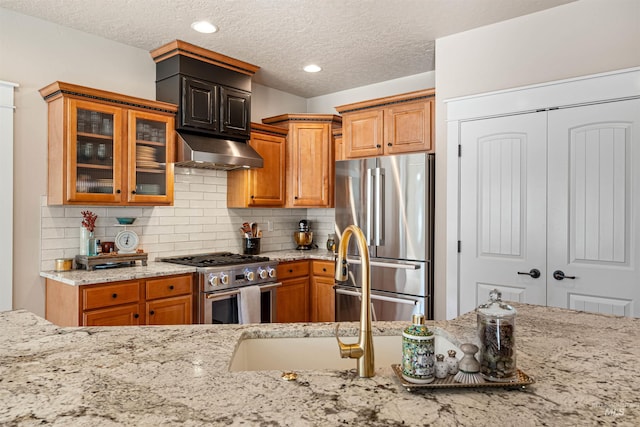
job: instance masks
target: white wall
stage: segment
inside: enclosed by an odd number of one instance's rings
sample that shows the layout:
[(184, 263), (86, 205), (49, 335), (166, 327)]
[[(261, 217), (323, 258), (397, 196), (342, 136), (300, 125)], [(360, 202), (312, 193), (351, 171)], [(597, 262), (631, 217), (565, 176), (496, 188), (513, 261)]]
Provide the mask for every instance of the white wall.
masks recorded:
[(436, 40), (436, 85), (437, 89), (436, 128), (437, 175), (436, 182), (436, 248), (435, 273), (436, 317), (444, 318), (446, 296), (445, 291), (445, 247), (447, 239), (445, 232), (445, 216), (456, 215), (456, 212), (446, 212), (446, 128), (446, 109), (443, 100), (455, 97), (632, 67), (640, 65), (640, 2), (636, 0), (582, 0), (511, 20)]
[[(4, 9), (0, 8), (0, 80), (14, 81), (20, 85), (15, 94), (14, 181), (14, 237), (13, 242), (14, 260), (13, 309), (23, 308), (44, 316), (44, 280), (39, 277), (41, 267), (51, 268), (55, 254), (73, 255), (80, 207), (67, 208), (42, 206), (42, 196), (46, 194), (47, 170), (47, 106), (37, 90), (57, 80), (149, 99), (155, 98), (155, 65), (148, 52)], [(306, 210), (284, 211), (226, 210), (226, 201), (222, 201), (226, 188), (226, 176), (218, 177), (225, 182), (205, 192), (216, 200), (216, 209), (222, 209), (221, 222), (227, 221), (226, 226), (218, 223), (218, 213), (197, 210), (198, 200), (187, 200), (192, 190), (187, 180), (195, 178), (177, 177), (176, 193), (177, 205), (172, 208), (124, 208), (118, 209), (98, 208), (103, 215), (104, 227), (98, 237), (105, 237), (114, 232), (106, 226), (124, 211), (142, 217), (140, 225), (160, 224), (172, 229), (173, 235), (162, 237), (151, 228), (142, 231), (144, 244), (156, 253), (186, 250), (190, 247), (217, 248), (220, 244), (205, 242), (206, 237), (192, 239), (196, 233), (184, 232), (198, 228), (181, 226), (200, 224), (205, 237), (213, 228), (229, 244), (233, 238), (226, 229), (237, 229), (235, 221), (250, 216), (260, 222), (273, 219), (276, 224), (289, 214), (293, 223), (306, 215)], [(256, 112), (255, 122), (264, 117), (293, 111), (303, 113), (307, 102), (302, 98), (256, 85), (256, 91), (252, 98), (252, 111)], [(272, 242), (263, 241), (264, 248), (294, 246), (293, 240), (275, 236)], [(197, 175), (206, 186), (209, 179), (204, 175)]]
[(337, 114), (335, 107), (338, 106), (372, 99), (394, 95), (435, 87), (435, 71), (431, 71), (406, 77), (351, 89), (311, 98), (307, 99), (307, 110), (310, 113), (327, 114)]

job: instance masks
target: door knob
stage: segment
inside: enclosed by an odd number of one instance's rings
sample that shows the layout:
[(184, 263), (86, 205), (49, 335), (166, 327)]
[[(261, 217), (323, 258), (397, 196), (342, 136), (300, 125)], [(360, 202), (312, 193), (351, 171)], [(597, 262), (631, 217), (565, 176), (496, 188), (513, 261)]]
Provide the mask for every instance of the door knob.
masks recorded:
[(539, 270), (534, 268), (535, 269), (532, 269), (528, 272), (517, 272), (518, 275), (528, 275), (533, 278), (537, 278), (541, 276), (541, 274)]
[(559, 270), (557, 270), (553, 272), (553, 275), (554, 279), (558, 280), (569, 279), (574, 279), (577, 277), (575, 276), (566, 276), (563, 271)]

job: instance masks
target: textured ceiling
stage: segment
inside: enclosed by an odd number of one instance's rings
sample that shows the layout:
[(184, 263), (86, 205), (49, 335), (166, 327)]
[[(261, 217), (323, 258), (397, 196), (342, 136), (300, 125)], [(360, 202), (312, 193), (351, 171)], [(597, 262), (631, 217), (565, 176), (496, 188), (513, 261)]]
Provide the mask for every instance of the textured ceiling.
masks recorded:
[[(149, 51), (175, 39), (179, 39), (262, 67), (253, 79), (257, 83), (307, 98), (434, 70), (434, 39), (567, 3), (574, 0), (249, 0), (0, 0), (0, 7), (36, 17)], [(196, 33), (189, 26), (194, 20), (209, 20), (219, 27), (219, 32), (207, 35)], [(312, 74), (303, 72), (301, 67), (313, 62), (323, 67), (323, 72)]]

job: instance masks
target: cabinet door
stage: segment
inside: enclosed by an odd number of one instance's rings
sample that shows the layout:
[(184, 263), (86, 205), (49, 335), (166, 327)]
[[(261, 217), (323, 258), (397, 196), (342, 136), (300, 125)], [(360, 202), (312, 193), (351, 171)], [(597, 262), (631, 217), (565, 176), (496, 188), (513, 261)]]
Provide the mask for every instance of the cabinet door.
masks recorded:
[(307, 276), (282, 281), (282, 285), (277, 288), (276, 295), (276, 322), (280, 323), (303, 322), (309, 321), (309, 278)]
[(181, 126), (215, 132), (219, 130), (218, 118), (219, 104), (218, 106), (219, 92), (219, 86), (209, 82), (194, 79), (187, 77), (182, 77), (182, 104), (183, 108), (181, 112)]
[(355, 158), (378, 156), (383, 154), (384, 132), (384, 113), (382, 109), (373, 109), (360, 112), (346, 114), (343, 118), (343, 133), (344, 155), (346, 159)]
[(152, 301), (146, 303), (146, 316), (148, 325), (163, 325), (192, 324), (192, 310), (191, 295), (185, 295), (176, 297), (160, 299)]
[[(460, 313), (468, 312), (488, 300), (490, 290), (496, 288), (502, 291), (504, 300), (546, 305), (546, 199), (546, 112), (521, 115), (466, 122), (461, 124), (460, 196)], [(541, 275), (535, 278), (525, 274), (536, 268)]]
[(291, 126), (290, 138), (290, 162), (287, 166), (289, 173), (287, 181), (290, 188), (289, 202), (292, 207), (329, 207), (332, 202), (333, 166), (333, 148), (331, 144), (330, 125), (318, 123), (297, 123)]
[(127, 305), (110, 308), (87, 311), (83, 312), (83, 326), (123, 326), (140, 325), (142, 320), (138, 304), (130, 304)]
[(173, 200), (173, 189), (174, 175), (172, 162), (174, 157), (172, 140), (174, 133), (174, 121), (172, 117), (139, 111), (129, 111), (128, 118), (128, 139), (129, 143), (128, 156), (128, 188), (127, 201), (131, 203), (162, 204), (170, 204)]
[(220, 86), (221, 114), (221, 121), (220, 130), (224, 135), (243, 137), (248, 137), (250, 132), (250, 103), (251, 95), (246, 92), (222, 86)]
[(261, 134), (252, 134), (250, 144), (263, 158), (263, 168), (249, 169), (248, 174), (249, 206), (255, 207), (262, 206), (284, 206), (285, 202), (285, 150), (286, 142), (285, 138)]
[[(640, 99), (623, 101), (549, 111), (548, 183), (548, 259), (546, 275), (548, 286), (548, 304), (564, 308), (627, 316), (640, 316), (640, 221)], [(555, 271), (562, 271), (567, 278), (561, 279)]]
[(331, 322), (335, 321), (335, 293), (334, 288), (335, 282), (333, 277), (313, 276), (311, 286), (311, 322)]
[[(69, 103), (69, 112), (67, 126), (66, 152), (67, 166), (67, 202), (110, 203), (120, 202), (121, 198), (122, 183), (121, 178), (123, 135), (123, 110), (119, 108), (81, 100), (71, 99)], [(65, 153), (50, 153), (50, 155), (65, 155)], [(54, 162), (59, 165), (63, 162)]]
[(433, 100), (395, 105), (386, 109), (384, 113), (385, 133), (385, 154), (395, 154), (430, 150), (432, 147), (431, 141), (432, 115), (432, 108)]

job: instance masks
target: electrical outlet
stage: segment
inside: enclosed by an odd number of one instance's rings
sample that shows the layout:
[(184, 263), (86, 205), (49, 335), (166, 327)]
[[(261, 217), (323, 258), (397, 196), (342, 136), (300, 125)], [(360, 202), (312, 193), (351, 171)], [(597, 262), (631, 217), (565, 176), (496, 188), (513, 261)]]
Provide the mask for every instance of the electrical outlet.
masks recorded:
[(273, 222), (269, 220), (268, 222), (267, 220), (267, 231), (272, 232), (273, 232)]

